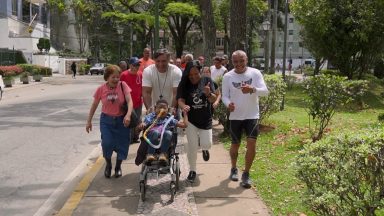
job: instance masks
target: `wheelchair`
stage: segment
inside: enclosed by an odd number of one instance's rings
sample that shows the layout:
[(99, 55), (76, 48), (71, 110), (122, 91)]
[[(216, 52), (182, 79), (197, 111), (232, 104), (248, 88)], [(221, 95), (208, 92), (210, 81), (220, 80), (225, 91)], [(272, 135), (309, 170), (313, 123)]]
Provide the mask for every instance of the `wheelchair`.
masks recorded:
[[(160, 163), (159, 160), (154, 161), (149, 164), (142, 158), (140, 162), (136, 162), (137, 166), (141, 161), (141, 169), (139, 182), (140, 192), (140, 199), (144, 202), (146, 198), (146, 191), (149, 186), (147, 184), (148, 174), (152, 173), (156, 175), (156, 176), (170, 174), (171, 178), (170, 185), (169, 187), (171, 196), (170, 202), (173, 202), (176, 194), (179, 188), (180, 174), (180, 170), (179, 153), (175, 152), (177, 144), (177, 127), (172, 127), (171, 129), (172, 133), (172, 137), (170, 145), (168, 151), (168, 163), (165, 165)], [(146, 147), (144, 147), (149, 145), (142, 135), (140, 139), (141, 141), (138, 153), (138, 155), (141, 147), (142, 149), (140, 154), (146, 154)], [(160, 149), (156, 149), (156, 155), (158, 155)]]

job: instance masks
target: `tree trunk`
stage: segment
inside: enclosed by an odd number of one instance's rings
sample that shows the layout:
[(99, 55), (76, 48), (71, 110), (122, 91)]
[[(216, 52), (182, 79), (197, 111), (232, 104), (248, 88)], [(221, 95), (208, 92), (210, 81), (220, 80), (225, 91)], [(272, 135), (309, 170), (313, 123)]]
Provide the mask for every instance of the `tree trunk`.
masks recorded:
[(320, 71), (321, 59), (320, 58), (316, 58), (315, 61), (314, 75), (318, 75)]
[(215, 45), (216, 37), (216, 27), (214, 21), (213, 11), (212, 4), (211, 0), (199, 0), (199, 4), (202, 15), (201, 17), (202, 23), (203, 41), (205, 57), (205, 64), (207, 65), (211, 65), (211, 61), (212, 59), (216, 54), (216, 49)]
[(246, 10), (247, 0), (231, 0), (230, 15), (230, 53), (232, 54), (234, 51), (239, 50), (245, 50), (246, 36)]
[(270, 73), (274, 74), (275, 72), (275, 67), (276, 49), (276, 43), (277, 25), (277, 16), (278, 0), (274, 0), (273, 9), (273, 14), (272, 31), (272, 37), (271, 52)]

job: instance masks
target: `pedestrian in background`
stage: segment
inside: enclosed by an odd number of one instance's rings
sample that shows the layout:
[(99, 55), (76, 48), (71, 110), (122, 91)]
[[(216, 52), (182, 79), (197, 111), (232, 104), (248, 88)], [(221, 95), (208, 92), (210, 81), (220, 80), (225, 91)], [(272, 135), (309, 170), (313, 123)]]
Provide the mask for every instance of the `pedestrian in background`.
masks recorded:
[(234, 69), (224, 75), (222, 86), (222, 101), (228, 109), (230, 113), (229, 118), (229, 130), (231, 135), (232, 141), (230, 149), (231, 165), (230, 179), (233, 181), (238, 181), (238, 175), (237, 162), (239, 147), (240, 147), (242, 131), (244, 130), (247, 138), (246, 141), (245, 168), (241, 180), (241, 185), (245, 188), (250, 188), (252, 184), (249, 176), (249, 172), (255, 156), (256, 150), (256, 140), (259, 133), (258, 120), (260, 116), (259, 109), (259, 96), (264, 96), (268, 94), (268, 90), (266, 86), (261, 72), (255, 68), (247, 67), (248, 59), (246, 53), (241, 50), (237, 50), (232, 55), (232, 62), (234, 66)]
[[(89, 112), (86, 128), (88, 134), (92, 129), (92, 119), (97, 108), (100, 102), (102, 103), (102, 110), (100, 119), (101, 142), (103, 153), (103, 157), (105, 158), (106, 164), (104, 174), (106, 178), (110, 178), (112, 166), (111, 158), (114, 150), (117, 154), (115, 169), (115, 178), (122, 176), (121, 163), (127, 158), (130, 141), (130, 128), (128, 127), (130, 123), (131, 114), (133, 107), (132, 105), (131, 90), (125, 82), (120, 82), (120, 68), (114, 64), (106, 68), (104, 75), (104, 79), (106, 82), (99, 86), (94, 94), (94, 99)], [(122, 106), (126, 101), (128, 105), (128, 111), (121, 110)]]
[(139, 71), (144, 71), (144, 69), (150, 65), (154, 64), (155, 63), (153, 59), (151, 59), (151, 49), (147, 48), (146, 47), (143, 51), (143, 56), (140, 60), (140, 66)]
[(222, 65), (222, 57), (218, 56), (217, 56), (213, 58), (213, 63), (215, 64), (210, 67), (211, 76), (212, 80), (214, 80), (217, 84), (218, 79), (224, 75), (224, 74), (228, 72), (226, 68)]
[(132, 91), (131, 90), (131, 94), (133, 105), (133, 112), (135, 113), (136, 117), (139, 121), (134, 123), (137, 123), (137, 125), (130, 125), (131, 129), (131, 143), (135, 143), (139, 142), (139, 131), (134, 128), (135, 127), (141, 122), (142, 108), (143, 103), (142, 94), (142, 71), (139, 70), (140, 66), (140, 60), (136, 57), (132, 57), (129, 61), (129, 70), (127, 70), (121, 73), (120, 77), (120, 81), (124, 82), (129, 86)]
[(77, 67), (76, 63), (74, 62), (72, 62), (71, 66), (72, 74), (72, 78), (76, 79)]

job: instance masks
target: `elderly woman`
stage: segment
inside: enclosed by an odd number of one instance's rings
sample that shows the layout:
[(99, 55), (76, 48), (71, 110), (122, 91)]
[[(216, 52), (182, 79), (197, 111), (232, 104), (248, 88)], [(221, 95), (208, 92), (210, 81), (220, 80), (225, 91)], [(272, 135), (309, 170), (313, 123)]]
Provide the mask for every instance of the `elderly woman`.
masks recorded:
[(186, 145), (187, 154), (190, 167), (190, 171), (187, 180), (194, 183), (196, 176), (196, 162), (199, 143), (202, 149), (203, 155), (203, 159), (208, 162), (209, 158), (209, 150), (212, 144), (212, 117), (213, 113), (212, 106), (216, 99), (215, 89), (211, 78), (203, 76), (200, 71), (201, 67), (198, 61), (191, 61), (187, 65), (180, 83), (178, 87), (178, 92), (177, 97), (179, 106), (188, 116), (189, 122), (186, 131), (187, 139), (188, 141)]
[[(110, 178), (112, 166), (111, 157), (114, 150), (117, 154), (115, 169), (115, 178), (122, 176), (121, 165), (122, 161), (127, 158), (130, 141), (130, 129), (128, 127), (132, 110), (133, 109), (131, 95), (131, 90), (125, 82), (120, 82), (120, 69), (117, 65), (107, 66), (104, 75), (104, 79), (106, 82), (99, 87), (94, 94), (94, 100), (90, 109), (86, 127), (86, 132), (92, 131), (92, 119), (97, 108), (100, 102), (102, 103), (102, 111), (100, 119), (101, 142), (103, 153), (106, 163), (104, 174), (106, 178)], [(126, 101), (128, 105), (128, 112), (121, 109), (122, 106)]]

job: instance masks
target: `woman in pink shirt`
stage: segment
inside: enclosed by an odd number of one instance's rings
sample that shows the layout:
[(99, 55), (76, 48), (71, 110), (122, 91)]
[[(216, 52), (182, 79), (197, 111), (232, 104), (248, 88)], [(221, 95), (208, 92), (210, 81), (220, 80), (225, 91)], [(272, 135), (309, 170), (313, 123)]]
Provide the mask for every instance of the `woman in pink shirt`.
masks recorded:
[[(107, 83), (102, 84), (96, 91), (94, 95), (94, 100), (90, 110), (86, 126), (86, 132), (92, 131), (92, 119), (100, 101), (102, 104), (102, 111), (100, 119), (101, 143), (104, 157), (106, 161), (106, 165), (104, 174), (106, 178), (110, 178), (112, 166), (111, 157), (114, 150), (117, 154), (115, 169), (115, 178), (122, 176), (121, 165), (122, 161), (127, 158), (130, 141), (130, 130), (129, 126), (131, 113), (133, 108), (131, 94), (130, 95), (131, 90), (125, 82), (120, 82), (120, 69), (117, 65), (107, 66), (104, 75), (104, 79)], [(128, 110), (126, 113), (120, 109), (127, 100)]]

